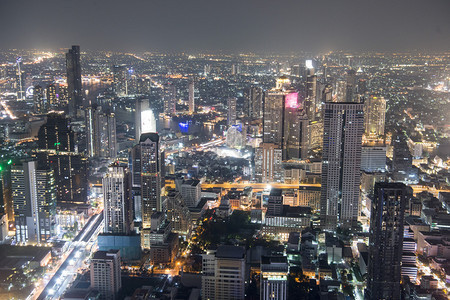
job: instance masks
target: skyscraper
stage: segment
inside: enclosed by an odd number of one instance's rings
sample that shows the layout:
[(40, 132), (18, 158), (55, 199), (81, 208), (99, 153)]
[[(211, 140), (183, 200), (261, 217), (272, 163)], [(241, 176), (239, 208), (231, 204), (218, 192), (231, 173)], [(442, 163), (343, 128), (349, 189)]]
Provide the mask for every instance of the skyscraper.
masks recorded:
[(308, 152), (309, 138), (308, 127), (309, 121), (306, 113), (298, 103), (298, 93), (294, 92), (291, 92), (284, 97), (284, 102), (283, 127), (282, 143), (283, 155), (283, 160), (300, 159), (306, 159)]
[(57, 106), (58, 105), (57, 100), (56, 88), (55, 84), (52, 83), (48, 85), (46, 89), (46, 94), (47, 104), (48, 108), (53, 108)]
[(262, 89), (258, 87), (250, 87), (244, 91), (244, 112), (246, 116), (252, 119), (259, 119), (263, 117), (263, 108), (264, 94)]
[(287, 257), (281, 256), (261, 256), (261, 281), (260, 290), (261, 300), (283, 300), (287, 299), (287, 281), (289, 270), (289, 265), (287, 261)]
[(356, 103), (326, 103), (324, 114), (323, 154), (322, 175), (321, 198), (321, 226), (326, 229), (335, 230), (337, 225), (342, 225), (348, 227), (356, 224), (358, 213), (360, 176), (361, 150), (364, 117), (362, 104)]
[(194, 113), (195, 111), (195, 92), (194, 87), (195, 89), (194, 82), (195, 81), (190, 81), (189, 84), (188, 91), (189, 95), (188, 104), (189, 113)]
[(234, 97), (232, 97), (228, 99), (228, 112), (227, 116), (228, 126), (235, 125), (236, 123), (236, 113), (237, 115), (236, 109), (236, 105), (237, 99)]
[(122, 97), (126, 95), (128, 95), (128, 88), (127, 73), (127, 69), (125, 65), (114, 65), (113, 68), (113, 90), (116, 95), (120, 97)]
[(347, 71), (346, 82), (346, 102), (359, 102), (359, 100), (354, 98), (356, 98), (356, 71), (352, 69), (350, 69)]
[(68, 85), (68, 98), (69, 104), (68, 111), (70, 117), (76, 117), (78, 111), (83, 105), (82, 83), (81, 78), (81, 70), (80, 51), (80, 47), (74, 45), (66, 54), (67, 83)]
[(307, 66), (306, 87), (306, 94), (305, 109), (306, 109), (309, 121), (314, 121), (316, 117), (317, 107), (317, 77), (315, 74), (314, 68), (311, 67), (313, 66), (309, 66), (308, 68)]
[(167, 116), (175, 115), (176, 113), (176, 104), (177, 98), (176, 87), (172, 84), (167, 84), (164, 88), (164, 114)]
[[(290, 83), (289, 79), (283, 76), (277, 79), (276, 87), (270, 90), (265, 93), (264, 101), (263, 116), (263, 143), (273, 143), (281, 146), (283, 138), (283, 129), (285, 106), (285, 98), (290, 92), (294, 92), (288, 90)], [(294, 105), (297, 105), (296, 101)], [(293, 101), (297, 99), (292, 99)], [(295, 92), (295, 96), (297, 95)]]
[(16, 231), (16, 241), (24, 243), (30, 242), (33, 243), (44, 243), (53, 236), (55, 223), (54, 217), (56, 210), (56, 192), (54, 176), (54, 171), (47, 169), (38, 169), (36, 161), (25, 161), (20, 164), (12, 166), (11, 173), (12, 192), (14, 207), (14, 215)]
[(370, 230), (369, 235), (369, 263), (368, 268), (367, 299), (401, 299), (401, 265), (403, 245), (404, 223), (404, 213), (409, 193), (406, 186), (401, 183), (392, 183), (380, 182), (375, 184), (375, 196), (372, 202)]
[(35, 113), (41, 114), (45, 113), (46, 109), (44, 101), (44, 93), (43, 89), (40, 85), (36, 85), (33, 90), (33, 95), (34, 109)]
[(379, 137), (384, 135), (385, 121), (386, 104), (386, 100), (382, 97), (375, 96), (371, 95), (368, 99), (365, 100), (364, 105), (364, 114), (365, 118), (364, 122), (365, 132), (366, 137)]
[(127, 168), (123, 166), (119, 166), (118, 164), (113, 164), (108, 167), (108, 172), (103, 177), (103, 181), (104, 209), (103, 211), (105, 224), (104, 229), (105, 233), (122, 234), (130, 234), (133, 227), (133, 206), (131, 180), (131, 174)]
[(91, 287), (100, 292), (100, 299), (105, 300), (114, 300), (118, 299), (118, 293), (122, 286), (121, 277), (121, 265), (120, 250), (111, 250), (109, 251), (98, 251), (93, 254), (90, 265), (90, 271)]
[(114, 113), (101, 112), (101, 107), (95, 104), (87, 108), (86, 115), (87, 151), (89, 157), (115, 158), (117, 154), (116, 129), (116, 122)]
[(412, 161), (413, 159), (408, 146), (406, 136), (402, 132), (398, 132), (393, 141), (393, 152), (392, 167), (393, 179), (396, 181), (403, 181), (405, 182), (410, 181), (414, 181), (417, 177), (417, 173), (413, 168)]
[(142, 222), (143, 228), (150, 228), (151, 222), (151, 216), (153, 212), (162, 210), (161, 195), (162, 180), (161, 175), (162, 159), (160, 149), (159, 135), (156, 133), (146, 133), (141, 135), (139, 144), (140, 150), (141, 172), (141, 198)]
[(64, 203), (81, 204), (86, 203), (87, 199), (87, 158), (75, 151), (74, 138), (74, 133), (70, 128), (68, 120), (63, 113), (52, 113), (47, 115), (47, 122), (41, 126), (38, 132), (38, 143), (37, 156), (39, 169), (44, 169), (49, 168), (54, 171), (55, 175), (57, 191), (57, 199), (60, 204)]

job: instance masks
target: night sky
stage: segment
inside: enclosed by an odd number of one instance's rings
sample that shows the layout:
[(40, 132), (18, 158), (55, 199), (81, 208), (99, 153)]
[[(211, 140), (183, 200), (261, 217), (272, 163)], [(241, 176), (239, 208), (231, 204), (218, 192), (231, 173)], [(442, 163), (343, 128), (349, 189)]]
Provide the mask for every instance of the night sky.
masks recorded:
[(255, 0), (47, 0), (31, 1), (17, 0), (0, 0), (0, 48), (59, 48), (78, 43), (84, 49), (141, 51), (146, 50), (180, 51), (213, 50), (238, 51), (281, 51), (285, 52), (302, 50), (311, 51), (344, 50), (450, 50), (450, 0)]

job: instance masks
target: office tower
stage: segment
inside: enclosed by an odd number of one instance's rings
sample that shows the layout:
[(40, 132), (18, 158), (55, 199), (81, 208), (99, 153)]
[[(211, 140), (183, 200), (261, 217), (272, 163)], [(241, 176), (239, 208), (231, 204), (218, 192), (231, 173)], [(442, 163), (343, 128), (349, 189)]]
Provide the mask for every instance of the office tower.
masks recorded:
[(360, 99), (356, 99), (356, 71), (352, 69), (351, 69), (347, 71), (346, 82), (346, 102), (358, 102), (359, 100)]
[(368, 99), (365, 100), (364, 105), (364, 113), (365, 119), (364, 124), (365, 132), (364, 132), (367, 137), (379, 137), (384, 135), (385, 121), (386, 104), (386, 100), (382, 97), (375, 96), (371, 95)]
[(14, 215), (16, 231), (16, 241), (22, 243), (44, 243), (54, 235), (54, 218), (56, 210), (56, 192), (54, 174), (52, 170), (44, 170), (38, 169), (36, 161), (25, 161), (20, 164), (12, 166), (11, 171), (11, 177), (12, 193), (14, 208)]
[(61, 203), (84, 204), (87, 200), (87, 158), (75, 151), (74, 138), (74, 133), (70, 128), (68, 120), (63, 113), (51, 113), (47, 115), (47, 122), (41, 126), (38, 132), (38, 144), (37, 155), (39, 168), (44, 169), (49, 168), (53, 170), (55, 175), (57, 191), (57, 199), (60, 205)]
[(56, 86), (52, 83), (47, 86), (46, 91), (47, 107), (49, 108), (53, 108), (57, 106), (58, 105), (57, 100)]
[(44, 93), (43, 89), (40, 85), (36, 85), (33, 90), (33, 95), (34, 109), (35, 113), (41, 114), (45, 113), (46, 110), (44, 100)]
[(282, 256), (262, 256), (260, 270), (261, 268), (261, 279), (260, 290), (261, 300), (283, 300), (287, 299), (287, 290), (288, 288), (287, 279), (289, 272), (289, 266), (286, 257)]
[(180, 192), (174, 190), (170, 190), (167, 195), (167, 219), (172, 225), (172, 231), (181, 235), (187, 236), (191, 229), (191, 217), (189, 209), (185, 204), (185, 202), (180, 193)]
[(86, 115), (87, 151), (89, 157), (110, 158), (115, 158), (117, 155), (116, 128), (115, 113), (102, 112), (101, 107), (95, 104), (87, 108)]
[(164, 88), (164, 96), (163, 101), (164, 99), (164, 114), (167, 116), (175, 115), (176, 113), (176, 104), (177, 98), (176, 87), (172, 84), (167, 84)]
[(201, 186), (200, 181), (195, 179), (191, 179), (191, 180), (182, 181), (184, 182), (180, 185), (180, 192), (186, 206), (189, 207), (196, 207), (200, 201), (201, 199)]
[(333, 88), (331, 84), (326, 84), (322, 91), (322, 103), (333, 102), (333, 97), (332, 92), (333, 94)]
[(194, 87), (195, 89), (194, 82), (195, 81), (190, 81), (189, 83), (188, 92), (189, 96), (188, 103), (188, 109), (190, 114), (194, 113), (195, 111), (195, 94)]
[(234, 97), (232, 97), (227, 100), (228, 105), (228, 109), (227, 118), (228, 126), (231, 126), (236, 124), (236, 113), (237, 115), (236, 109), (236, 105), (237, 99)]
[(25, 99), (24, 94), (23, 84), (25, 77), (25, 75), (21, 68), (22, 57), (18, 57), (16, 60), (17, 69), (18, 89), (17, 96), (17, 100), (23, 100)]
[(78, 111), (83, 105), (82, 83), (81, 76), (80, 48), (79, 46), (73, 46), (66, 54), (67, 83), (68, 87), (68, 100), (69, 104), (68, 111), (70, 117), (76, 117)]
[(377, 143), (363, 143), (361, 150), (361, 170), (367, 172), (386, 172), (386, 147), (384, 142)]
[(290, 82), (288, 78), (283, 76), (277, 79), (276, 87), (266, 92), (264, 97), (263, 120), (263, 143), (273, 143), (281, 146), (282, 142), (284, 114), (285, 96), (290, 93), (286, 90), (289, 88)]
[(282, 189), (272, 188), (269, 195), (268, 199), (267, 214), (273, 216), (279, 216), (282, 214), (283, 210), (283, 200)]
[(160, 148), (159, 135), (156, 133), (146, 133), (141, 135), (139, 144), (140, 150), (141, 172), (141, 196), (142, 224), (143, 228), (150, 228), (151, 222), (151, 215), (156, 211), (162, 211), (161, 194), (162, 181), (161, 174), (161, 168), (163, 161), (161, 155)]
[(244, 112), (246, 116), (252, 119), (261, 119), (263, 116), (263, 112), (264, 94), (262, 89), (258, 87), (251, 87), (244, 90)]
[(118, 293), (122, 286), (121, 279), (121, 259), (119, 250), (112, 250), (108, 251), (98, 251), (93, 254), (90, 265), (90, 271), (91, 287), (100, 292), (100, 299), (107, 300), (114, 300), (118, 299)]
[(114, 65), (113, 68), (113, 90), (116, 95), (120, 97), (122, 97), (128, 95), (128, 88), (127, 73), (127, 69), (125, 65)]
[(104, 216), (104, 233), (123, 234), (131, 234), (133, 227), (133, 206), (131, 180), (131, 174), (127, 168), (123, 166), (119, 166), (118, 164), (113, 164), (108, 167), (108, 172), (103, 176), (102, 187), (103, 185), (104, 204), (104, 208), (103, 212)]
[(256, 148), (255, 155), (255, 177), (257, 181), (261, 183), (282, 182), (283, 178), (282, 169), (282, 149), (275, 144), (271, 143), (262, 143), (260, 147)]
[(356, 224), (358, 213), (361, 157), (361, 149), (364, 117), (363, 112), (363, 104), (355, 103), (325, 103), (324, 120), (323, 153), (321, 198), (321, 226), (326, 229), (335, 230), (337, 225), (341, 225), (348, 227)]
[(306, 159), (308, 152), (308, 146), (309, 142), (308, 129), (309, 120), (305, 110), (302, 109), (298, 103), (298, 93), (294, 92), (287, 94), (284, 98), (284, 113), (282, 116), (283, 127), (282, 138), (283, 160), (300, 159)]
[(58, 96), (58, 107), (61, 107), (68, 106), (68, 101), (69, 97), (68, 93), (68, 89), (66, 85), (58, 85), (58, 91), (59, 89)]
[[(171, 264), (178, 251), (178, 235), (171, 232), (172, 228), (171, 223), (165, 218), (165, 214), (162, 212), (154, 212), (151, 217), (151, 226), (149, 235), (150, 253), (150, 261), (154, 264)], [(146, 249), (145, 245), (143, 248)], [(145, 229), (144, 231), (149, 230)]]
[(315, 120), (316, 119), (317, 105), (317, 77), (315, 74), (314, 68), (312, 66), (312, 62), (311, 65), (307, 65), (306, 87), (306, 95), (305, 108), (307, 112), (308, 118), (311, 122)]
[(207, 253), (202, 255), (202, 299), (213, 299), (220, 300), (233, 299), (240, 300), (245, 298), (245, 248), (236, 246), (221, 245), (215, 250), (207, 250)]
[(333, 98), (334, 102), (345, 102), (347, 98), (346, 94), (347, 92), (347, 84), (346, 80), (341, 79), (337, 79), (339, 80), (336, 80), (335, 87), (334, 92), (335, 90), (335, 94)]
[(409, 192), (404, 184), (400, 183), (392, 183), (380, 182), (375, 184), (375, 196), (372, 202), (370, 230), (369, 233), (369, 259), (368, 272), (367, 295), (367, 299), (401, 299), (401, 265), (403, 246), (404, 222), (404, 214)]

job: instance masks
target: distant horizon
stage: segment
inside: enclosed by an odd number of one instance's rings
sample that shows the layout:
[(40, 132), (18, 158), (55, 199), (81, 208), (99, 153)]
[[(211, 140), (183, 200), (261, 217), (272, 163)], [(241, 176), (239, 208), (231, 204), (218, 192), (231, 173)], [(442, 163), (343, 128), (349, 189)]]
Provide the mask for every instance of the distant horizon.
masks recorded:
[(74, 1), (46, 0), (37, 1), (5, 0), (0, 3), (0, 44), (3, 49), (58, 49), (66, 45), (77, 44), (92, 50), (189, 52), (224, 50), (228, 52), (295, 52), (299, 51), (316, 52), (326, 52), (333, 49), (350, 49), (344, 51), (391, 51), (402, 52), (417, 49), (421, 51), (448, 51), (450, 47), (450, 0), (398, 0), (394, 1), (386, 0), (321, 0), (317, 1), (295, 0), (245, 0), (210, 1), (204, 0), (176, 1), (134, 0), (125, 1), (119, 0)]

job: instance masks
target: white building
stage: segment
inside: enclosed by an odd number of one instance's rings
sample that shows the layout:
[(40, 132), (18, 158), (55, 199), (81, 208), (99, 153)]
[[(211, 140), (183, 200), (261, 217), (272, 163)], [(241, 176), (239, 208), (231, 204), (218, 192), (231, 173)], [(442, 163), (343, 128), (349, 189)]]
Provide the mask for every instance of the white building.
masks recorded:
[(260, 289), (261, 300), (271, 300), (275, 299), (279, 300), (283, 300), (287, 299), (287, 277), (289, 273), (289, 266), (286, 257), (282, 256), (275, 256), (271, 257), (265, 256), (261, 256), (261, 282)]
[(109, 251), (97, 251), (93, 256), (91, 260), (90, 269), (91, 287), (100, 292), (100, 299), (109, 300), (116, 300), (118, 295), (117, 295), (122, 286), (121, 281), (121, 267), (120, 250), (111, 250)]
[(208, 250), (207, 253), (202, 255), (202, 299), (207, 300), (222, 300), (235, 299), (237, 300), (245, 298), (245, 248), (236, 246), (222, 245), (216, 250)]

